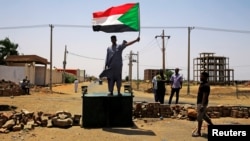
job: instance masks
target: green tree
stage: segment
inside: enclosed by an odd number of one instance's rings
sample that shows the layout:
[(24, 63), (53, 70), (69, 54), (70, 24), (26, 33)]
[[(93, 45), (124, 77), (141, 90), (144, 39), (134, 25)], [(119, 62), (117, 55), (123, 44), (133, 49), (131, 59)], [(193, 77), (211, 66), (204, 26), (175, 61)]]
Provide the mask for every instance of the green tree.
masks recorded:
[(170, 70), (167, 69), (165, 72), (166, 77), (167, 75), (167, 80), (170, 80), (170, 78), (174, 72)]
[(66, 73), (65, 76), (65, 83), (73, 83), (75, 79), (75, 77)]
[(11, 42), (9, 38), (7, 36), (4, 40), (0, 40), (0, 65), (4, 65), (5, 63), (4, 59), (8, 56), (11, 55), (19, 55), (18, 50), (17, 52), (18, 44)]

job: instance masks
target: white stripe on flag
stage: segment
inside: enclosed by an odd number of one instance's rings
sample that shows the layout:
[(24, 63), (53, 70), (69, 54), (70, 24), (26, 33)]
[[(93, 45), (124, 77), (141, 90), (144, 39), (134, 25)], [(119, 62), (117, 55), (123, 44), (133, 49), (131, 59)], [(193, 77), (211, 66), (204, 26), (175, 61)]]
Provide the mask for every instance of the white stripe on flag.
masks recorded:
[(120, 14), (118, 15), (114, 15), (106, 17), (99, 18), (95, 18), (92, 20), (92, 24), (95, 25), (117, 25), (124, 24), (117, 20), (119, 17), (123, 15), (124, 14)]

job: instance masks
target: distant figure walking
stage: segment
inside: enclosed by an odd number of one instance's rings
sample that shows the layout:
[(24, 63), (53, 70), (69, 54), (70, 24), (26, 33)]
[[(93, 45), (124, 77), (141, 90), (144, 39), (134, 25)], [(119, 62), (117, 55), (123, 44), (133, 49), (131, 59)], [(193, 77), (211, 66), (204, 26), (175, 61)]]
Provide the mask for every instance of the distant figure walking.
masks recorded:
[(76, 94), (78, 90), (78, 83), (79, 83), (78, 79), (75, 79), (74, 82), (74, 90)]
[(201, 136), (201, 129), (203, 121), (204, 119), (209, 125), (213, 125), (212, 121), (207, 114), (207, 108), (209, 100), (210, 90), (210, 83), (209, 85), (208, 80), (209, 74), (206, 72), (202, 72), (200, 76), (200, 80), (201, 82), (199, 86), (197, 97), (197, 103), (196, 101), (197, 107), (197, 116), (198, 126), (196, 131), (192, 133), (193, 138), (194, 137), (198, 137)]
[(179, 94), (180, 90), (182, 87), (183, 78), (179, 73), (179, 68), (176, 68), (175, 71), (175, 73), (171, 76), (170, 80), (171, 86), (171, 93), (169, 99), (169, 104), (173, 103), (172, 102), (172, 99), (175, 93), (176, 93), (176, 100), (175, 104), (178, 104), (179, 98)]

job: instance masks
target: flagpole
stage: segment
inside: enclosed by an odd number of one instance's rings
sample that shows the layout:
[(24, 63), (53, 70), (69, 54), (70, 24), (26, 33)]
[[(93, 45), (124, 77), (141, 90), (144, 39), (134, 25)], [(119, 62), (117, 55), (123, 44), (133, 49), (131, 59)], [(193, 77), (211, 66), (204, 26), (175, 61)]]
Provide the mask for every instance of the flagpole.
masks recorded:
[(138, 37), (140, 37), (140, 33), (141, 31), (140, 28), (141, 30), (140, 26), (141, 28), (140, 21), (140, 6), (138, 2), (138, 12), (139, 24), (139, 33)]

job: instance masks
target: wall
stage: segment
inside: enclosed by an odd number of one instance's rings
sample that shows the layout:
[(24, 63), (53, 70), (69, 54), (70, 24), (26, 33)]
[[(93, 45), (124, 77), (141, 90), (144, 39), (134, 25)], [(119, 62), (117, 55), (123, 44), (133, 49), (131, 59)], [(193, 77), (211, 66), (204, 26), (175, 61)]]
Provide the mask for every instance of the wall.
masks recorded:
[(31, 81), (30, 82), (31, 84), (35, 84), (36, 76), (35, 74), (36, 68), (34, 61), (33, 63), (26, 63), (24, 66), (25, 72), (25, 76), (23, 77), (27, 76), (27, 79)]
[[(36, 78), (36, 83), (34, 84), (39, 85), (49, 85), (50, 83), (50, 69), (46, 69), (46, 77), (44, 77), (45, 73), (44, 75), (45, 71), (44, 73), (45, 68), (42, 66), (38, 66), (37, 65), (35, 74)], [(57, 70), (52, 70), (52, 84), (58, 83), (62, 83), (62, 77), (63, 73), (61, 72), (55, 71)], [(44, 80), (45, 79), (47, 80)]]
[(77, 73), (77, 78), (80, 82), (84, 82), (85, 80), (85, 70), (79, 70), (78, 68)]
[(0, 65), (0, 77), (1, 81), (3, 79), (6, 81), (11, 81), (17, 84), (24, 79), (26, 75), (25, 72), (25, 67), (21, 66), (4, 66)]
[[(26, 64), (23, 66), (1, 66), (0, 64), (0, 80), (4, 79), (6, 81), (11, 81), (17, 84), (21, 81), (27, 76), (27, 77), (31, 84), (43, 86), (51, 84), (50, 83), (50, 69), (46, 69), (46, 77), (43, 76), (45, 76), (45, 72), (44, 71), (45, 67), (43, 66), (37, 66), (34, 64)], [(52, 84), (59, 84), (63, 82), (62, 80), (63, 78), (63, 72), (59, 72), (55, 70), (52, 70)], [(85, 81), (85, 71), (83, 70), (79, 70), (79, 69), (75, 72), (77, 72), (77, 76), (73, 75), (75, 74), (70, 74), (74, 77), (75, 77), (81, 82)]]

